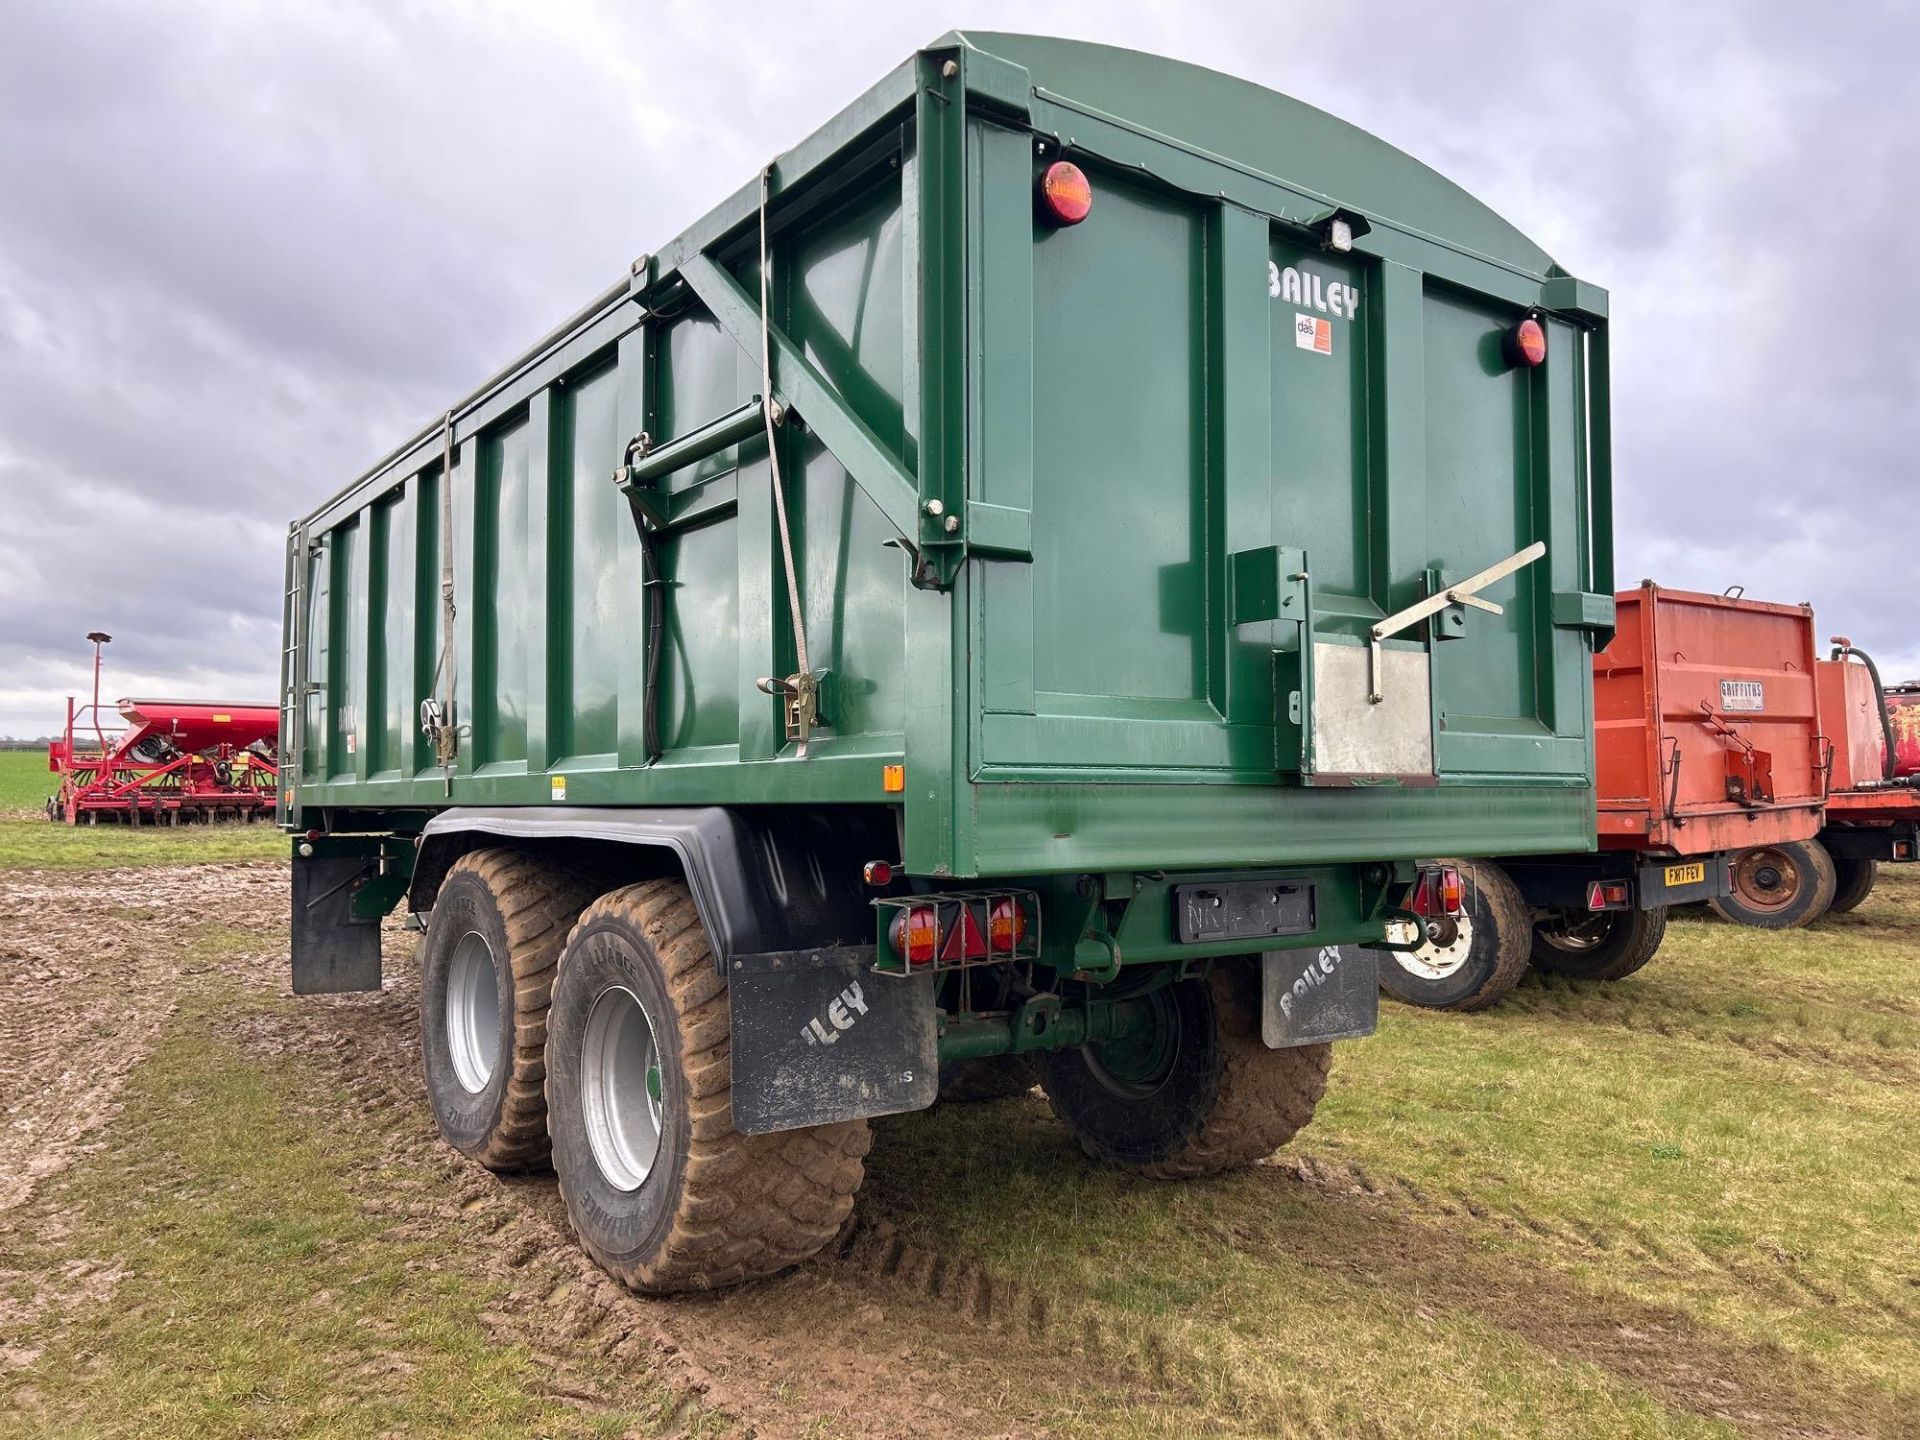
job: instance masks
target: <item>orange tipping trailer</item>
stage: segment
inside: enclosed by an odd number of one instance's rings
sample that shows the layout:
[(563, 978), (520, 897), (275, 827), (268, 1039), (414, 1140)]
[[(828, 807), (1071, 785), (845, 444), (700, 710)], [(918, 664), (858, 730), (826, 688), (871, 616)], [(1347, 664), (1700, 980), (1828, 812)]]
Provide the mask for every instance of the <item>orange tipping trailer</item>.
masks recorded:
[[(1920, 857), (1920, 777), (1914, 767), (1914, 686), (1882, 687), (1872, 662), (1843, 637), (1835, 637), (1833, 658), (1818, 662), (1817, 683), (1823, 723), (1832, 743), (1829, 796), (1820, 840), (1836, 866), (1836, 893), (1832, 908), (1843, 912), (1855, 908), (1871, 892), (1880, 862), (1910, 862)], [(1887, 763), (1891, 739), (1893, 764)]]
[(1815, 681), (1818, 656), (1812, 608), (1666, 589), (1650, 581), (1616, 596), (1617, 634), (1594, 661), (1599, 845), (1603, 847), (1696, 855), (1813, 839), (1819, 832), (1825, 795), (1827, 754)]

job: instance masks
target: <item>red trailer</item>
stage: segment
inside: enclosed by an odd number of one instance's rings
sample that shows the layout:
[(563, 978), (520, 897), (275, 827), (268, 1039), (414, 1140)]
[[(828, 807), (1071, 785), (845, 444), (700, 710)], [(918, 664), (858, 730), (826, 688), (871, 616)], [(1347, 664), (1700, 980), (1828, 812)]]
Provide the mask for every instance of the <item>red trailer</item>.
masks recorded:
[(1596, 755), (1596, 852), (1472, 861), (1462, 865), (1476, 915), (1472, 928), (1428, 925), (1429, 943), (1381, 965), (1382, 983), (1394, 996), (1434, 1008), (1480, 1008), (1511, 987), (1528, 966), (1586, 979), (1621, 979), (1649, 961), (1663, 940), (1669, 906), (1706, 901), (1729, 918), (1775, 928), (1804, 923), (1826, 910), (1836, 884), (1835, 866), (1817, 841), (1825, 798), (1827, 753), (1814, 677), (1818, 656), (1811, 608), (1669, 589), (1649, 581), (1615, 596), (1616, 636), (1593, 660)]
[(58, 789), (46, 804), (47, 818), (73, 825), (106, 821), (142, 824), (269, 818), (277, 789), (278, 710), (272, 703), (236, 704), (214, 702), (123, 699), (114, 706), (119, 724), (108, 720), (99, 698), (100, 649), (111, 637), (96, 631), (87, 637), (95, 643), (94, 700), (83, 707), (69, 696), (63, 736), (49, 745), (49, 770), (60, 776)]
[(1831, 743), (1830, 789), (1821, 840), (1836, 868), (1836, 892), (1830, 909), (1843, 912), (1855, 908), (1871, 892), (1880, 862), (1910, 862), (1920, 855), (1920, 685), (1883, 687), (1873, 661), (1843, 637), (1834, 637), (1832, 658), (1818, 663), (1818, 688), (1823, 720)]

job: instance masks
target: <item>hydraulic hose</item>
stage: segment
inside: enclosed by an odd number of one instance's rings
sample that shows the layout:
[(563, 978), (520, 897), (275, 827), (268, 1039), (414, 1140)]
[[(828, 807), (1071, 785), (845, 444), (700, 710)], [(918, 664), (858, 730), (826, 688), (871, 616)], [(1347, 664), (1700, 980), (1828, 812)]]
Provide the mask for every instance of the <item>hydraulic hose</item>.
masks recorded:
[(1843, 662), (1850, 656), (1858, 658), (1867, 669), (1873, 682), (1877, 711), (1884, 739), (1883, 781), (1894, 781), (1897, 766), (1896, 741), (1883, 683), (1876, 665), (1869, 655), (1841, 638), (1835, 637), (1832, 659)]

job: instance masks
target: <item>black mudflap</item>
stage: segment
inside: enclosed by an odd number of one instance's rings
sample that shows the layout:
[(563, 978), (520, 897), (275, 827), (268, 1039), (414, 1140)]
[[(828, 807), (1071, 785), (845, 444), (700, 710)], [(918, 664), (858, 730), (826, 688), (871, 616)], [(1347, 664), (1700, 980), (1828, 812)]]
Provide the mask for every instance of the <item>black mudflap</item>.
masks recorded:
[(292, 988), (297, 995), (379, 990), (382, 973), (379, 917), (363, 918), (353, 913), (353, 899), (362, 882), (376, 872), (378, 859), (357, 855), (295, 855), (292, 862)]
[(1369, 1035), (1376, 1029), (1378, 1010), (1378, 957), (1375, 951), (1352, 945), (1265, 952), (1262, 956), (1262, 1040), (1268, 1048), (1282, 1048)]
[(862, 946), (735, 956), (728, 968), (731, 1014), (732, 1108), (735, 1129), (756, 1134), (927, 1108), (935, 1101), (939, 1085), (936, 1017), (931, 976), (904, 978), (874, 975), (875, 947)]

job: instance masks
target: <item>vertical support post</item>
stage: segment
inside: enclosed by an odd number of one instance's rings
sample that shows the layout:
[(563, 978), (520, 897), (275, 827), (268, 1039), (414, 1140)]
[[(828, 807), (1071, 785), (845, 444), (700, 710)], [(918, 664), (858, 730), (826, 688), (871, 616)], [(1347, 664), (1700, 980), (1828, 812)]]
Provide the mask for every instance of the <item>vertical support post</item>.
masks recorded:
[(527, 426), (527, 476), (526, 595), (540, 598), (540, 611), (526, 619), (527, 698), (526, 773), (536, 776), (549, 768), (553, 755), (550, 738), (556, 693), (550, 656), (562, 646), (549, 642), (556, 616), (563, 624), (567, 617), (566, 598), (555, 590), (554, 577), (563, 585), (567, 579), (564, 569), (554, 566), (550, 536), (554, 527), (556, 477), (567, 480), (564, 466), (554, 464), (554, 387), (548, 386), (530, 397)]
[[(765, 434), (755, 434), (740, 443), (736, 484), (737, 638), (738, 756), (743, 763), (776, 759), (785, 741), (784, 723), (776, 721), (781, 701), (759, 690), (757, 681), (764, 676), (787, 676), (797, 668), (771, 488), (772, 483)], [(796, 558), (804, 557), (804, 506), (796, 504), (804, 488), (804, 474), (790, 463), (783, 465), (790, 515), (796, 523)], [(736, 347), (738, 393), (742, 399), (760, 391), (762, 381), (757, 361)]]
[(409, 776), (421, 780), (434, 765), (433, 750), (420, 724), (419, 711), (421, 702), (435, 695), (435, 668), (440, 652), (443, 607), (440, 589), (441, 526), (442, 522), (441, 487), (448, 482), (437, 461), (418, 474), (410, 485), (415, 505), (415, 545), (413, 579), (413, 692), (405, 732), (411, 737), (399, 762)]
[[(647, 646), (650, 642), (643, 623), (644, 554), (635, 527), (620, 525), (616, 545), (616, 562), (626, 640), (618, 648), (617, 707), (617, 764), (624, 769), (638, 769), (648, 764), (645, 729)], [(653, 430), (653, 360), (658, 322), (650, 319), (620, 339), (618, 348), (616, 433), (622, 446), (641, 431)]]
[(1422, 580), (1431, 557), (1428, 536), (1424, 322), (1424, 274), (1384, 259), (1378, 271), (1378, 298), (1372, 307), (1370, 351), (1380, 358), (1381, 382), (1375, 397), (1374, 433), (1380, 440), (1373, 472), (1374, 512), (1384, 523), (1373, 526), (1373, 601), (1389, 614), (1424, 598)]
[[(948, 515), (962, 501), (965, 478), (965, 260), (968, 247), (980, 244), (965, 198), (966, 133), (964, 51), (924, 53), (918, 57), (914, 133), (903, 175), (909, 323), (909, 395), (906, 409), (910, 454), (917, 456), (921, 503), (937, 498)], [(906, 598), (906, 867), (915, 873), (942, 876), (972, 874), (975, 826), (969, 767), (969, 718), (975, 707), (972, 678), (967, 672), (966, 627), (971, 605), (969, 575), (963, 566), (946, 592), (916, 589), (902, 575)], [(923, 517), (922, 540), (932, 533)]]
[(486, 691), (487, 677), (481, 676), (479, 641), (482, 631), (477, 614), (486, 529), (478, 520), (484, 498), (481, 472), (482, 444), (478, 434), (457, 439), (454, 470), (445, 483), (453, 487), (455, 578), (455, 637), (449, 663), (456, 664), (455, 712), (460, 742), (454, 777), (455, 789), (485, 761), (488, 726), (476, 700)]
[(381, 626), (387, 582), (385, 555), (390, 516), (387, 505), (376, 503), (364, 509), (356, 557), (355, 594), (361, 596), (365, 611), (360, 618), (358, 692), (360, 700), (353, 771), (356, 782), (364, 784), (375, 769), (374, 760), (384, 722), (382, 703), (385, 650)]
[(1208, 688), (1214, 704), (1233, 723), (1266, 726), (1277, 722), (1272, 652), (1278, 648), (1280, 621), (1265, 621), (1233, 629), (1224, 622), (1230, 610), (1228, 552), (1262, 549), (1276, 542), (1273, 517), (1276, 500), (1271, 451), (1273, 310), (1266, 294), (1266, 268), (1271, 250), (1268, 219), (1224, 201), (1215, 208), (1208, 289), (1209, 361), (1219, 383), (1211, 386), (1208, 563), (1209, 613), (1217, 617), (1208, 634)]
[[(968, 147), (969, 195), (978, 199), (977, 242), (967, 253), (970, 386), (975, 397), (967, 438), (967, 499), (1030, 514), (1033, 506), (1034, 404), (1033, 349), (1034, 224), (1031, 191), (1035, 142), (1029, 132), (982, 124)], [(977, 590), (975, 642), (968, 648), (977, 666), (975, 682), (980, 713), (1034, 714), (1034, 580), (1032, 564), (990, 561), (972, 568)]]

